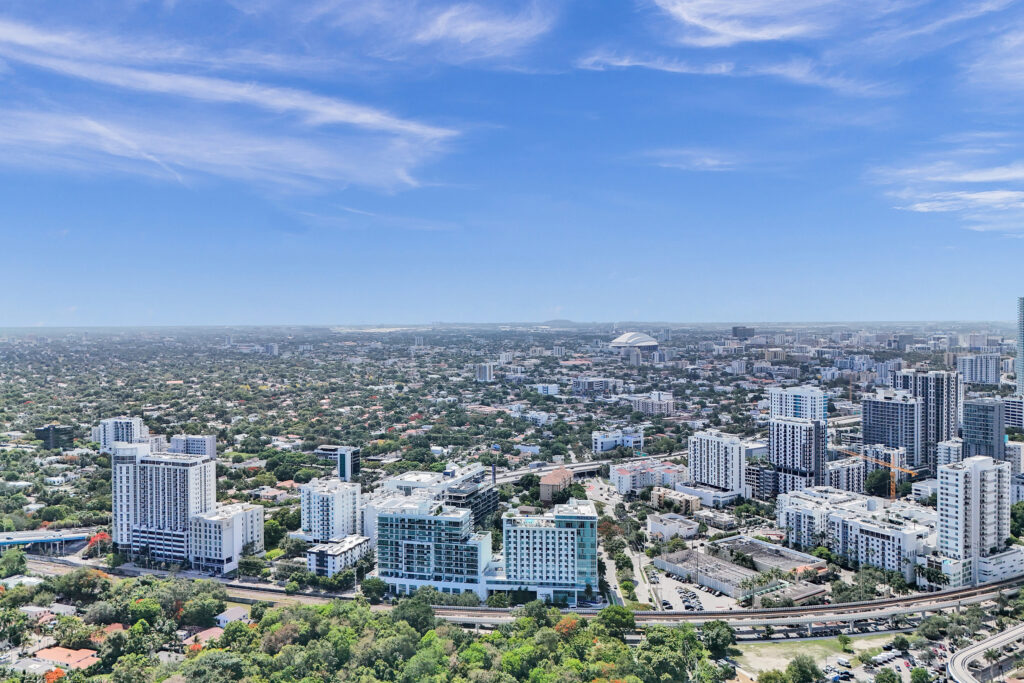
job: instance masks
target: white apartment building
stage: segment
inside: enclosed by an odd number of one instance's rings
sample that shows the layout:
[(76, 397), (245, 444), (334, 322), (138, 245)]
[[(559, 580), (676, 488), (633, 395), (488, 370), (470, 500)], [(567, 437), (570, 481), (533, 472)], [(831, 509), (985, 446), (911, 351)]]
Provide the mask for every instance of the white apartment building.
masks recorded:
[(301, 528), (297, 536), (306, 540), (317, 543), (324, 543), (347, 536), (360, 533), (359, 514), (361, 489), (359, 484), (342, 481), (336, 478), (314, 479), (301, 487)]
[(649, 486), (658, 486), (671, 488), (686, 479), (686, 471), (684, 467), (669, 463), (650, 463), (640, 462), (611, 468), (609, 475), (610, 482), (616, 489), (618, 493), (624, 495), (638, 492)]
[(306, 555), (308, 572), (319, 576), (332, 577), (336, 574), (356, 564), (356, 562), (373, 549), (369, 538), (359, 535), (351, 535), (333, 543), (316, 545), (309, 548)]
[(216, 502), (216, 460), (208, 456), (161, 453), (151, 453), (148, 443), (114, 443), (112, 447), (112, 533), (113, 541), (118, 550), (133, 556), (144, 555), (169, 562), (187, 562), (190, 557), (191, 518), (214, 509)]
[(889, 447), (905, 449), (911, 464), (916, 466), (925, 464), (922, 441), (924, 433), (924, 400), (905, 390), (877, 389), (876, 394), (863, 397), (861, 405), (862, 411), (862, 444), (882, 444)]
[[(1024, 574), (1024, 554), (1020, 546), (1006, 546), (1010, 535), (1011, 469), (1010, 464), (979, 455), (939, 467), (938, 513), (940, 521), (938, 541), (938, 553), (941, 557), (941, 569), (949, 578), (949, 587), (978, 584)], [(933, 566), (937, 566), (939, 561), (932, 560)]]
[(639, 451), (643, 449), (644, 437), (642, 430), (633, 428), (624, 428), (613, 431), (592, 431), (592, 450), (595, 454), (613, 450), (621, 446)]
[(91, 440), (99, 443), (101, 453), (113, 453), (114, 443), (147, 443), (149, 439), (149, 430), (140, 417), (118, 417), (101, 420), (99, 425), (92, 428), (91, 433)]
[(791, 417), (771, 418), (769, 425), (769, 460), (778, 473), (778, 490), (781, 494), (799, 490), (812, 486), (819, 486), (825, 483), (826, 441), (826, 421)]
[(217, 454), (216, 445), (216, 435), (191, 435), (179, 434), (171, 437), (170, 445), (167, 452), (174, 453), (192, 455), (204, 455), (215, 459)]
[(959, 462), (963, 460), (963, 441), (959, 437), (938, 443), (936, 449), (938, 466), (946, 465)]
[(876, 444), (871, 443), (861, 446), (861, 453), (872, 460), (865, 460), (865, 476), (869, 475), (877, 469), (886, 469), (891, 475), (894, 471), (898, 482), (904, 480), (908, 475), (898, 469), (894, 470), (874, 461), (880, 461), (899, 468), (908, 468), (908, 454), (906, 449), (890, 447), (883, 444)]
[(218, 575), (223, 575), (237, 570), (240, 558), (245, 554), (256, 554), (264, 551), (264, 508), (258, 504), (237, 503), (220, 506), (192, 517), (191, 522), (190, 549), (192, 568)]
[(957, 358), (957, 369), (966, 384), (995, 385), (1000, 384), (1001, 356), (997, 353), (986, 353), (982, 354), (961, 356)]
[(914, 581), (917, 558), (927, 553), (934, 545), (936, 515), (931, 510), (914, 504), (900, 503), (889, 505), (882, 499), (825, 487), (812, 487), (801, 491), (780, 495), (776, 502), (778, 526), (787, 532), (787, 540), (797, 548), (812, 548), (823, 545), (850, 562), (901, 572), (909, 583)]
[(665, 514), (647, 514), (647, 528), (648, 534), (652, 539), (667, 540), (677, 537), (688, 539), (696, 536), (699, 529), (699, 523), (692, 519), (676, 513), (669, 513)]
[(559, 384), (537, 384), (533, 387), (539, 394), (555, 396), (559, 395)]
[(743, 491), (745, 483), (744, 474), (747, 446), (738, 436), (723, 433), (718, 430), (707, 430), (695, 433), (688, 441), (688, 456), (690, 479), (693, 483), (729, 491)]
[(815, 420), (827, 420), (827, 397), (821, 389), (811, 386), (801, 386), (797, 387), (769, 387), (770, 418), (797, 418)]
[(674, 398), (671, 392), (654, 391), (649, 394), (644, 396), (639, 396), (628, 398), (633, 410), (640, 412), (647, 416), (664, 415), (672, 415), (675, 411), (675, 403)]
[(864, 493), (866, 474), (865, 461), (858, 458), (850, 457), (826, 463), (828, 486), (835, 489), (855, 493)]
[(536, 591), (538, 599), (573, 605), (589, 590), (596, 595), (598, 589), (597, 512), (592, 501), (571, 499), (566, 504), (556, 505), (551, 511), (541, 515), (525, 516), (513, 511), (506, 513), (503, 519), (504, 572), (490, 573), (488, 587), (493, 589)]

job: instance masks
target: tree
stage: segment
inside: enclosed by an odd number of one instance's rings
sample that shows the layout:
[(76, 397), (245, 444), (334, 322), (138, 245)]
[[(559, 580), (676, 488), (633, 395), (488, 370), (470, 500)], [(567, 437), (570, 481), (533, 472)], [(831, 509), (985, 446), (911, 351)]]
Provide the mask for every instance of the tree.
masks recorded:
[(837, 641), (842, 651), (845, 652), (849, 651), (849, 647), (852, 641), (852, 639), (849, 635), (845, 634), (839, 634), (837, 637)]
[(215, 622), (215, 617), (225, 610), (225, 603), (218, 599), (206, 596), (189, 600), (183, 605), (181, 619), (183, 624), (199, 626), (212, 626)]
[(7, 578), (15, 575), (24, 573), (27, 568), (27, 564), (24, 551), (17, 548), (13, 548), (0, 554), (0, 578)]
[(865, 492), (873, 496), (884, 497), (888, 497), (890, 489), (890, 478), (889, 469), (881, 468), (875, 470), (869, 474), (865, 481)]
[(231, 683), (242, 679), (244, 675), (244, 660), (236, 654), (222, 650), (209, 650), (201, 653), (195, 658), (186, 662), (181, 669), (187, 683)]
[(266, 547), (271, 548), (276, 547), (278, 543), (285, 535), (285, 530), (277, 520), (273, 519), (267, 519), (264, 524), (264, 539)]
[(985, 659), (991, 663), (994, 663), (1000, 659), (1000, 653), (998, 649), (990, 648), (986, 649), (983, 655)]
[(488, 607), (499, 608), (505, 608), (509, 607), (509, 603), (508, 594), (503, 592), (496, 592), (487, 597), (486, 604)]
[(901, 676), (898, 674), (890, 668), (882, 668), (875, 676), (875, 683), (901, 683)]
[(912, 669), (910, 675), (911, 679), (911, 683), (929, 683), (931, 676), (925, 668), (917, 667)]
[(700, 632), (703, 643), (715, 658), (721, 657), (726, 653), (729, 646), (735, 643), (735, 630), (724, 621), (720, 620), (715, 620), (704, 623), (700, 628)]
[(154, 661), (149, 656), (138, 654), (128, 654), (119, 658), (112, 668), (112, 683), (150, 683), (153, 678)]
[(788, 675), (784, 672), (776, 669), (772, 669), (761, 672), (758, 676), (757, 683), (789, 683)]
[(74, 649), (80, 649), (89, 645), (94, 628), (85, 624), (76, 617), (68, 616), (59, 616), (53, 634), (58, 646)]
[(162, 609), (160, 603), (152, 598), (142, 598), (130, 604), (128, 610), (130, 623), (133, 624), (141, 620), (145, 620), (149, 624), (155, 624), (162, 616)]
[(363, 580), (360, 586), (363, 595), (373, 604), (379, 603), (382, 597), (388, 592), (389, 588), (388, 584), (380, 578), (375, 577), (371, 577)]
[(422, 635), (432, 628), (435, 622), (433, 610), (426, 600), (417, 596), (401, 599), (392, 610), (391, 615), (393, 622), (405, 621)]
[(813, 683), (822, 677), (822, 673), (813, 658), (806, 654), (799, 654), (792, 659), (786, 669), (786, 675), (791, 683)]
[(603, 609), (598, 614), (597, 621), (605, 627), (611, 636), (621, 639), (626, 633), (635, 629), (635, 618), (633, 612), (624, 607), (612, 605)]

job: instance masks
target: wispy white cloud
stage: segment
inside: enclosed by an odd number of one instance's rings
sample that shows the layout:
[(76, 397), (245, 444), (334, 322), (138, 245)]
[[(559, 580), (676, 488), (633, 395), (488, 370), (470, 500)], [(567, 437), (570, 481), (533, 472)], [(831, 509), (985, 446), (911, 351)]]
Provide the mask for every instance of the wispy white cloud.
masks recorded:
[(138, 174), (185, 183), (200, 175), (209, 175), (273, 186), (302, 190), (337, 189), (354, 183), (387, 189), (416, 185), (410, 170), (430, 155), (423, 147), (406, 145), (400, 140), (332, 135), (329, 139), (290, 136), (268, 132), (243, 132), (230, 125), (197, 125), (193, 122), (151, 118), (144, 124), (105, 117), (23, 110), (0, 110), (0, 164), (23, 168), (59, 169), (92, 173), (101, 170)]
[(1024, 90), (1024, 30), (1017, 28), (1008, 31), (986, 42), (977, 49), (975, 57), (967, 67), (966, 73), (969, 80), (975, 84), (1002, 89)]
[(555, 5), (534, 0), (520, 5), (517, 10), (503, 11), (483, 3), (467, 2), (450, 3), (421, 0), (322, 0), (298, 10), (298, 16), (305, 22), (324, 22), (370, 42), (372, 51), (392, 59), (425, 58), (454, 63), (512, 57), (553, 29), (556, 20)]
[(736, 170), (739, 164), (739, 160), (735, 155), (717, 150), (700, 148), (668, 148), (647, 151), (643, 156), (659, 167), (689, 171), (716, 172)]
[[(654, 0), (655, 5), (679, 24), (682, 32), (678, 39), (684, 44), (702, 47), (725, 47), (747, 42), (781, 41), (821, 35), (834, 26), (845, 3), (840, 0), (730, 0), (726, 2), (719, 0)], [(869, 3), (857, 3), (857, 9), (862, 12)]]
[(742, 77), (773, 77), (801, 85), (824, 88), (847, 95), (873, 97), (891, 93), (893, 89), (889, 86), (825, 72), (811, 60), (797, 59), (783, 62), (760, 63), (749, 65), (739, 65), (726, 61), (720, 61), (708, 63), (693, 62), (654, 56), (644, 56), (598, 51), (576, 61), (577, 68), (592, 70), (639, 68), (677, 74)]

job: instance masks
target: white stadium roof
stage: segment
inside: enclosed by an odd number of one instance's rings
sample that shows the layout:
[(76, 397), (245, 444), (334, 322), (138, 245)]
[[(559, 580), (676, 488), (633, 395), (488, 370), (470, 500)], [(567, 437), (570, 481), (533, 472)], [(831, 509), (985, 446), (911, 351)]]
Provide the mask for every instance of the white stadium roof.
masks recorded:
[(612, 348), (630, 348), (654, 346), (658, 345), (658, 341), (646, 334), (637, 332), (628, 332), (618, 337), (609, 343)]

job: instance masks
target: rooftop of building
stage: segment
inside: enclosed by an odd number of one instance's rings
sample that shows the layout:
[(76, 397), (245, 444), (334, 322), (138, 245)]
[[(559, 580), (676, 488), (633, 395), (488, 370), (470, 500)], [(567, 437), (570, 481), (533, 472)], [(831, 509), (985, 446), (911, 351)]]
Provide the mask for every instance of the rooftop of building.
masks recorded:
[(360, 535), (350, 535), (338, 540), (332, 539), (331, 543), (318, 544), (309, 548), (306, 552), (323, 553), (330, 555), (337, 555), (351, 550), (369, 542), (370, 538)]
[(346, 489), (350, 489), (361, 490), (360, 484), (353, 482), (345, 482), (338, 478), (334, 477), (332, 478), (315, 478), (300, 487), (304, 490), (314, 492), (331, 492)]
[(592, 501), (570, 498), (567, 503), (555, 505), (552, 509), (539, 515), (521, 515), (517, 509), (505, 513), (504, 517), (506, 524), (518, 526), (552, 526), (557, 519), (569, 517), (592, 517), (596, 519), (597, 515), (596, 507)]
[(785, 572), (810, 566), (825, 566), (826, 562), (817, 557), (743, 535), (713, 541), (710, 545), (723, 550), (742, 553), (751, 557), (757, 563), (779, 568)]
[(636, 332), (626, 332), (610, 342), (611, 348), (637, 348), (654, 346), (658, 346), (658, 341), (652, 337), (644, 333)]
[(262, 509), (262, 506), (250, 503), (240, 502), (223, 505), (219, 505), (214, 509), (194, 515), (208, 521), (216, 521), (229, 519), (240, 513), (257, 509)]

